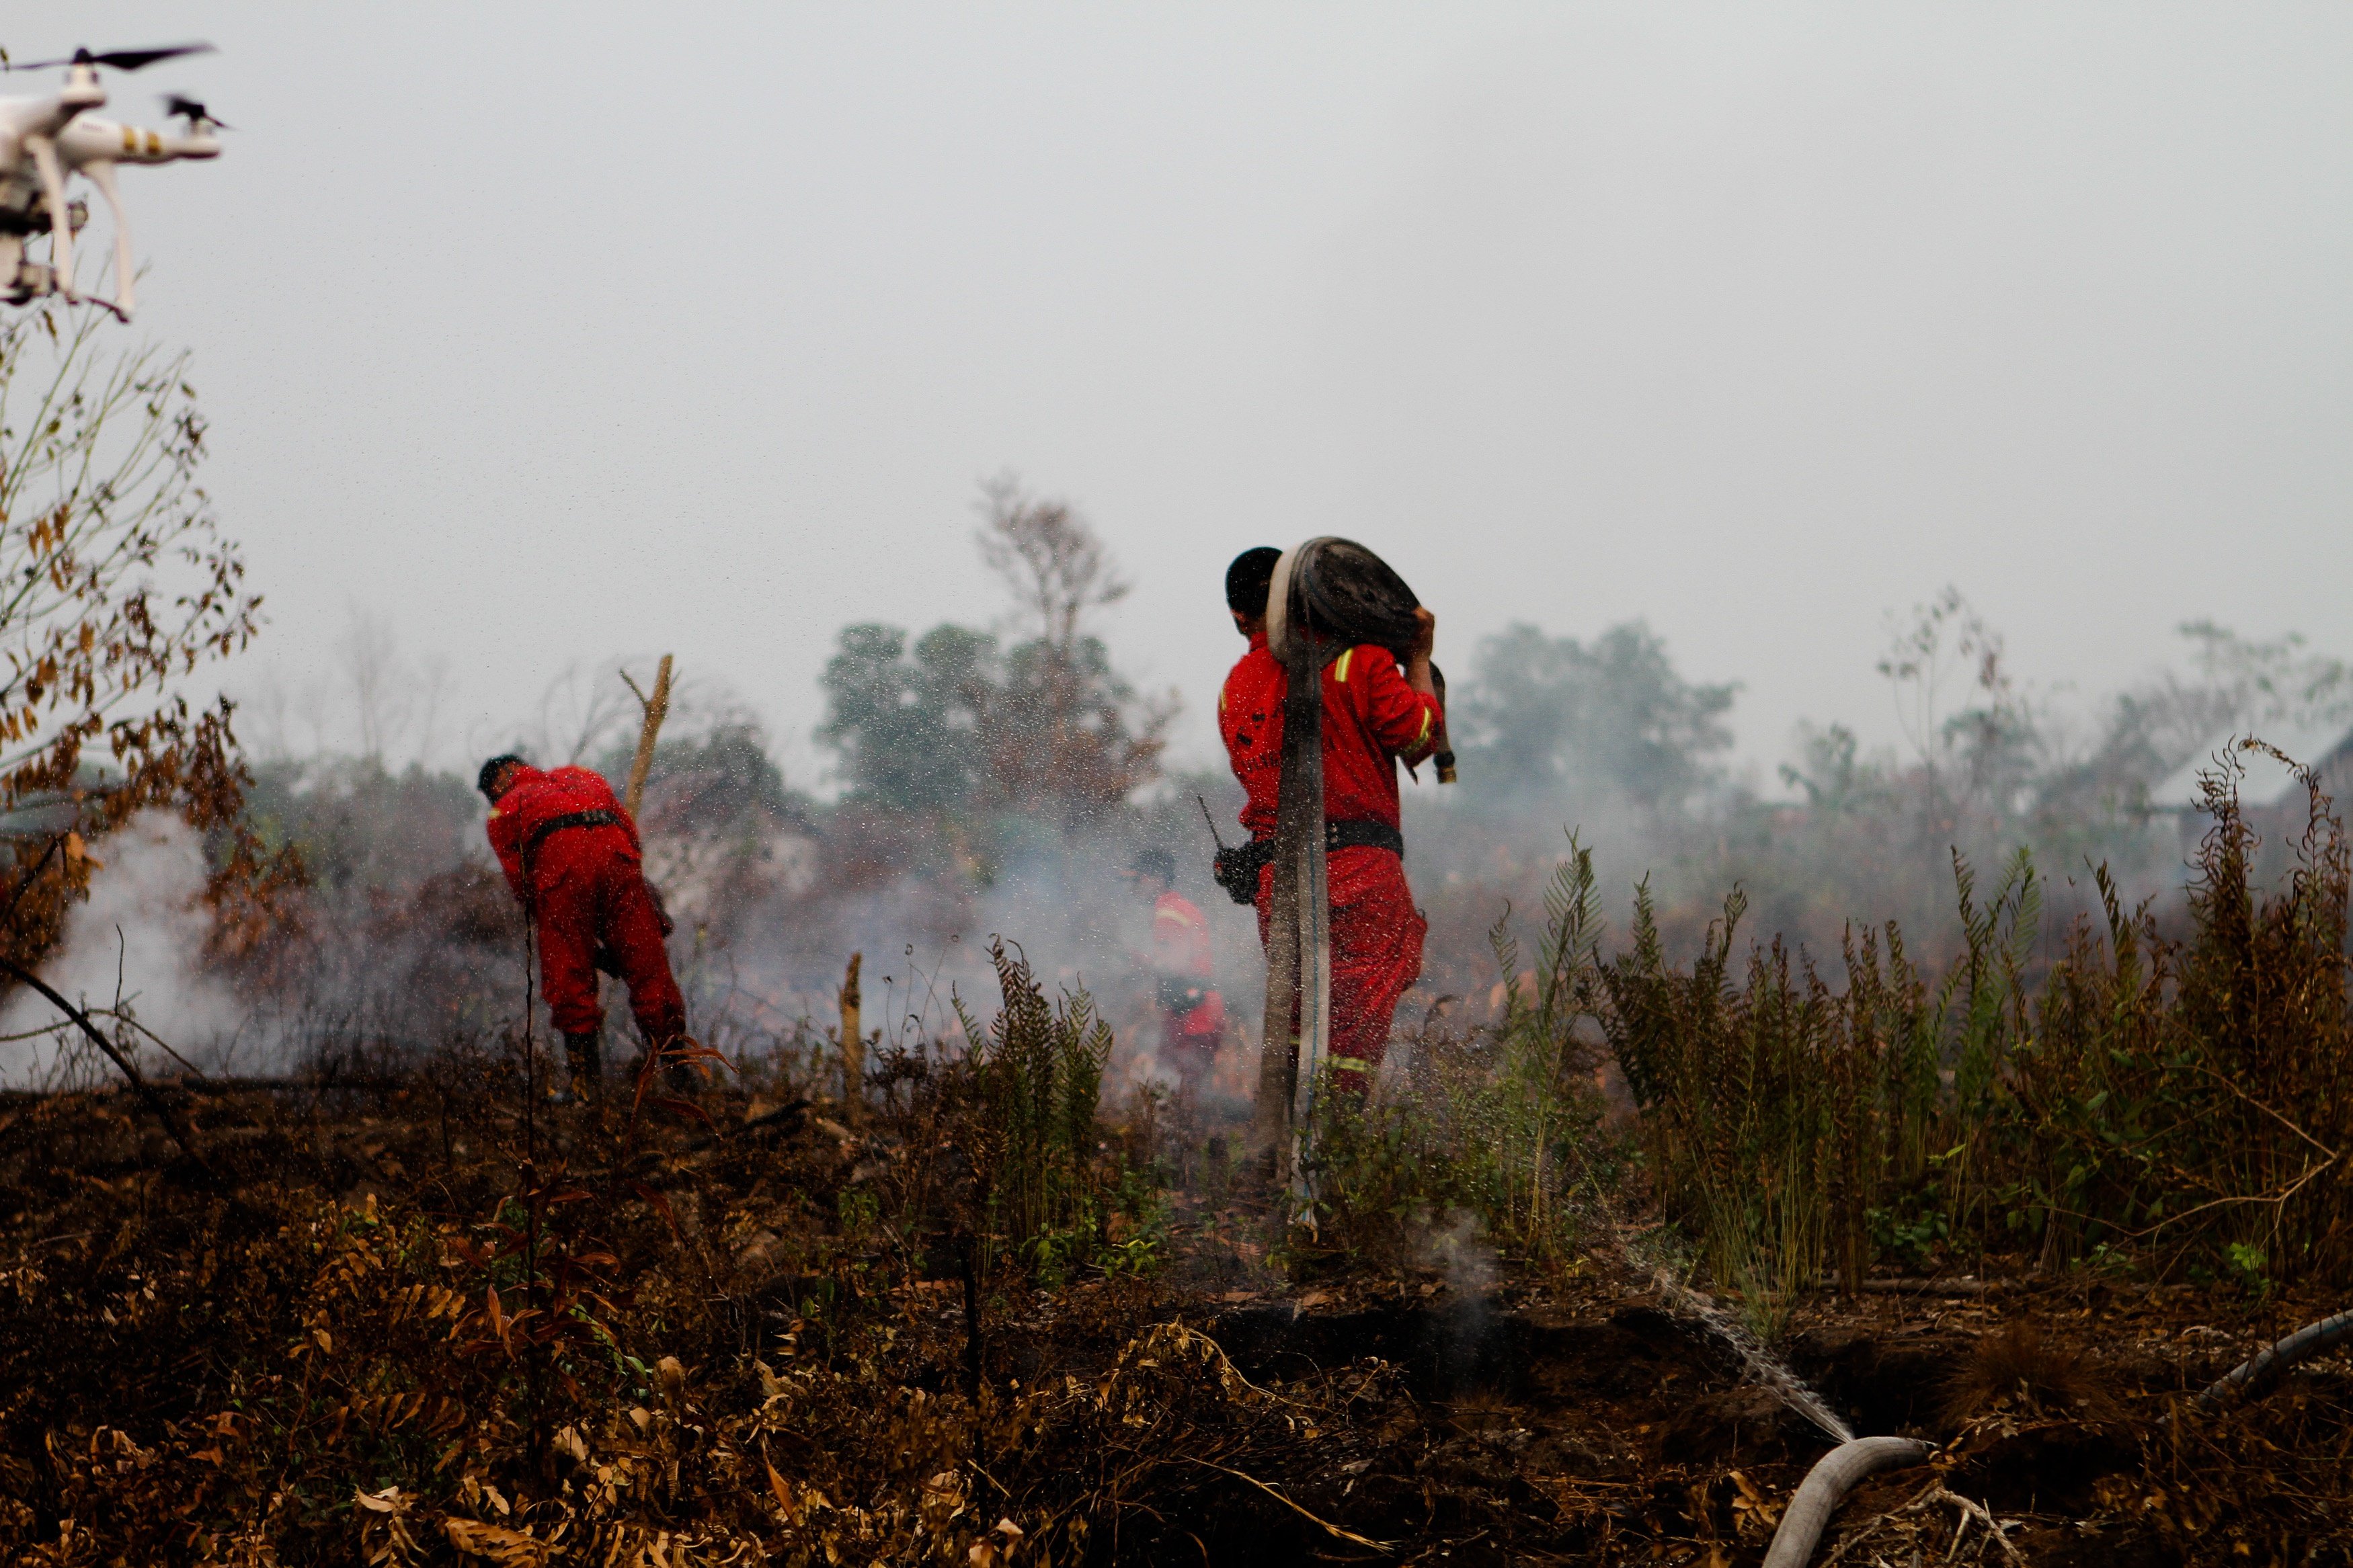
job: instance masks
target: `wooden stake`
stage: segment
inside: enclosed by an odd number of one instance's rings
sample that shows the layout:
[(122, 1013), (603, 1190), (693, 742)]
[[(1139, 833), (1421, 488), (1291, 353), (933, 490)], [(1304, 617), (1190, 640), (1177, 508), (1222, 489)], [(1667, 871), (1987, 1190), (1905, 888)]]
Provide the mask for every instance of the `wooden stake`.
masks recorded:
[(863, 952), (853, 952), (847, 965), (845, 980), (839, 994), (845, 1114), (855, 1120), (862, 1104), (864, 1043), (862, 1034), (860, 973)]
[[(624, 805), (633, 820), (638, 816), (659, 730), (666, 716), (671, 685), (672, 656), (666, 654), (660, 659), (651, 696), (638, 692), (644, 712), (641, 731), (628, 782)], [(637, 692), (634, 681), (630, 682), (632, 691)], [(629, 680), (625, 671), (622, 679)]]

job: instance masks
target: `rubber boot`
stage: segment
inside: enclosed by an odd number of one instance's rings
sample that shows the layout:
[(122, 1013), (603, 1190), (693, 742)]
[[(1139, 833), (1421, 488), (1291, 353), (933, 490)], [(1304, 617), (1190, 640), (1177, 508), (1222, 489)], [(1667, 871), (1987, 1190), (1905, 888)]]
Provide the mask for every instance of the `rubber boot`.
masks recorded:
[(565, 1032), (564, 1041), (570, 1082), (565, 1100), (566, 1103), (583, 1103), (596, 1098), (600, 1091), (601, 1069), (601, 1031), (592, 1029), (576, 1033)]

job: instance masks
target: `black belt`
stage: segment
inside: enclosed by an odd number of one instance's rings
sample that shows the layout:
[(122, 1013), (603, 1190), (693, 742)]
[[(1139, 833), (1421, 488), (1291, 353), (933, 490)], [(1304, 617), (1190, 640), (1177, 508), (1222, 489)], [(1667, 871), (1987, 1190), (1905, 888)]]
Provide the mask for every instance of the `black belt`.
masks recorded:
[[(525, 838), (520, 853), (527, 889), (533, 879), (535, 854), (543, 840), (553, 834), (568, 828), (623, 826), (622, 816), (602, 808), (562, 815), (537, 825)], [(662, 935), (666, 938), (676, 929), (658, 889), (648, 879), (644, 884), (654, 909)], [(618, 975), (618, 969), (611, 966), (608, 954), (602, 948), (598, 949), (596, 966), (606, 973)]]
[[(1220, 847), (1215, 856), (1213, 878), (1239, 905), (1254, 903), (1260, 870), (1274, 860), (1275, 839), (1270, 835), (1230, 847)], [(1383, 848), (1402, 857), (1405, 845), (1400, 829), (1374, 819), (1326, 820), (1324, 837), (1327, 852), (1350, 847)]]
[(1398, 828), (1376, 820), (1358, 819), (1344, 821), (1327, 821), (1325, 825), (1325, 844), (1327, 851), (1351, 847), (1371, 847), (1386, 849), (1401, 857), (1405, 847), (1401, 832)]
[(527, 867), (533, 859), (539, 847), (552, 834), (570, 827), (620, 826), (623, 819), (617, 813), (602, 808), (557, 816), (536, 825), (524, 839), (520, 855)]

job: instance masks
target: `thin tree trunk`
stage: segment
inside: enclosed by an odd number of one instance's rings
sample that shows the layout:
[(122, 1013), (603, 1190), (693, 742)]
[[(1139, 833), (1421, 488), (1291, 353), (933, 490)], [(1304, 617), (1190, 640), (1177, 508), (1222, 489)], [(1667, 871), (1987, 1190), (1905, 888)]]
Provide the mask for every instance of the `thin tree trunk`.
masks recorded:
[(666, 716), (671, 687), (672, 656), (666, 654), (660, 658), (651, 695), (638, 693), (644, 714), (641, 731), (627, 784), (625, 804), (632, 821), (637, 818), (660, 727)]

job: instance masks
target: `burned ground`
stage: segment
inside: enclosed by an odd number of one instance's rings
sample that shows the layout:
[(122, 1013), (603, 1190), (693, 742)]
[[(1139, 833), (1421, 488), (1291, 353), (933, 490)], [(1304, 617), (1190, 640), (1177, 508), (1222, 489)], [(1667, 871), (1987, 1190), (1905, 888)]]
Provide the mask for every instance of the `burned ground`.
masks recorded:
[[(1623, 1261), (1607, 1236), (1560, 1267), (1502, 1264), (1471, 1289), (1442, 1267), (1324, 1260), (1303, 1284), (1266, 1267), (1263, 1226), (1213, 1189), (1173, 1195), (1103, 1221), (1110, 1235), (1150, 1241), (1155, 1267), (1076, 1268), (1045, 1285), (1010, 1257), (977, 1264), (954, 1232), (958, 1154), (934, 1106), (903, 1094), (853, 1129), (836, 1105), (775, 1083), (702, 1097), (711, 1120), (542, 1112), (527, 1129), (498, 1062), (450, 1058), (434, 1072), (348, 1087), (188, 1095), (212, 1180), (126, 1095), (16, 1100), (0, 1111), (6, 1406), (0, 1414), (0, 1526), (12, 1561), (728, 1562), (936, 1561), (1752, 1563), (1823, 1439)], [(1862, 1431), (1916, 1433), (1944, 1445), (1931, 1468), (1882, 1475), (1848, 1500), (1820, 1561), (1994, 1561), (1980, 1506), (2028, 1563), (2331, 1562), (2346, 1552), (2353, 1384), (2340, 1358), (2306, 1369), (2266, 1402), (2207, 1418), (2189, 1397), (2256, 1344), (2331, 1306), (2236, 1289), (2120, 1285), (2084, 1269), (2035, 1278), (2021, 1259), (2014, 1278), (1807, 1298), (1781, 1340), (1788, 1362)]]

